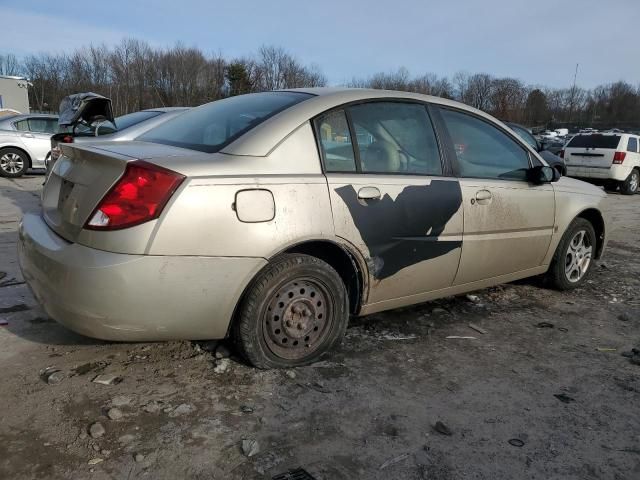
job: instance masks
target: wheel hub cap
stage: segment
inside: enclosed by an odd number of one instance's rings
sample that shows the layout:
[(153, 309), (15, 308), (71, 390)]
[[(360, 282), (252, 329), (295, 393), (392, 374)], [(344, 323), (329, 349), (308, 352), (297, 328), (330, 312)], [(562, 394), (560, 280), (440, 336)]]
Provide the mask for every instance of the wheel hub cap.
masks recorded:
[(8, 173), (14, 174), (20, 172), (22, 169), (24, 164), (22, 158), (18, 154), (12, 153), (6, 153), (0, 157), (0, 169)]
[(279, 357), (289, 359), (299, 359), (309, 355), (319, 347), (330, 328), (331, 324), (329, 298), (326, 288), (318, 282), (308, 279), (297, 279), (283, 285), (273, 294), (263, 315), (263, 335), (268, 348)]
[(570, 242), (566, 253), (565, 262), (565, 274), (568, 281), (575, 283), (582, 279), (587, 271), (591, 261), (592, 253), (592, 247), (585, 230), (581, 230), (574, 235)]

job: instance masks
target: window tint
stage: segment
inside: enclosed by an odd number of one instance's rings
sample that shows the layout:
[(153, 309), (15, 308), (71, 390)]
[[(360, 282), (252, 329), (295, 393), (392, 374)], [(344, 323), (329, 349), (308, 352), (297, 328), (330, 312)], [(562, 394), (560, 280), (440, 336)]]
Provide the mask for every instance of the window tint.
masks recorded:
[(617, 135), (588, 134), (584, 135), (580, 134), (573, 137), (567, 145), (567, 147), (578, 148), (593, 148), (616, 149), (619, 143), (621, 137)]
[(28, 120), (25, 119), (14, 123), (16, 130), (21, 131), (29, 131), (29, 127)]
[(526, 171), (529, 167), (529, 156), (527, 151), (505, 133), (487, 122), (466, 114), (442, 108), (442, 114), (455, 148), (461, 176), (467, 177), (526, 180)]
[(345, 113), (342, 109), (338, 111), (334, 111), (320, 117), (317, 122), (324, 164), (326, 172), (352, 172), (356, 171), (353, 147)]
[(300, 102), (312, 97), (312, 95), (298, 92), (266, 92), (238, 96), (216, 101), (190, 110), (154, 128), (138, 138), (140, 140), (192, 149), (210, 153), (218, 151), (226, 145), (270, 117)]
[(39, 118), (35, 117), (28, 120), (29, 130), (36, 133), (42, 133), (53, 134), (57, 132), (58, 125), (57, 120), (49, 118)]
[(438, 175), (442, 175), (442, 167), (436, 137), (425, 106), (419, 104), (384, 102), (375, 102), (356, 105), (349, 108), (356, 135), (362, 172)]
[(628, 141), (627, 150), (627, 151), (632, 152), (638, 152), (638, 143), (637, 138), (633, 137), (630, 137)]

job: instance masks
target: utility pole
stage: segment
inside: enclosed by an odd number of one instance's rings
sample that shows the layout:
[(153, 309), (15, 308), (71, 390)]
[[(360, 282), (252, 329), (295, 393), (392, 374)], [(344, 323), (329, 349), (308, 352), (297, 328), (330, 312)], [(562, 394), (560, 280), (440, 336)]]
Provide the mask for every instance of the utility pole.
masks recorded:
[(568, 122), (566, 123), (570, 123), (574, 106), (574, 104), (576, 93), (576, 82), (579, 64), (577, 62), (574, 74), (573, 85), (570, 92), (570, 100), (569, 111)]

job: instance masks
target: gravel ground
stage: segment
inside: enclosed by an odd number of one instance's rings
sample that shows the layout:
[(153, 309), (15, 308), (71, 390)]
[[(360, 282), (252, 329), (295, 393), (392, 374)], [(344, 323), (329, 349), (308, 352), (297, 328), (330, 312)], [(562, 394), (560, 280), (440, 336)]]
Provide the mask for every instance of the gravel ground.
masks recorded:
[(16, 224), (24, 211), (37, 211), (41, 174), (16, 180), (0, 179), (0, 272), (0, 320), (8, 323), (0, 328), (0, 479), (51, 478), (90, 479), (267, 479), (300, 466), (319, 479), (640, 479), (640, 367), (621, 354), (640, 345), (640, 300), (636, 295), (640, 281), (640, 197), (609, 196), (608, 205), (614, 223), (606, 258), (594, 267), (586, 286), (568, 294), (546, 289), (535, 279), (353, 320), (341, 348), (316, 365), (289, 371), (260, 371), (247, 367), (222, 345), (214, 342), (179, 342), (132, 344), (102, 342), (80, 337), (44, 316), (21, 279), (15, 256)]

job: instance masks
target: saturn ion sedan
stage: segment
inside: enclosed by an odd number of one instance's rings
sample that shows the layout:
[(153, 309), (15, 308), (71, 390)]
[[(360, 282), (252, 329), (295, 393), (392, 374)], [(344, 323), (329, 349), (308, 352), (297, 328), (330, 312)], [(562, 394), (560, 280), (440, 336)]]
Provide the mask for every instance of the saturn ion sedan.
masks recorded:
[(20, 226), (19, 259), (25, 279), (50, 317), (84, 335), (109, 340), (138, 341), (233, 338), (241, 355), (259, 368), (288, 367), (312, 363), (342, 340), (350, 315), (365, 315), (542, 274), (559, 290), (580, 286), (605, 248), (607, 229), (602, 210), (604, 193), (597, 187), (556, 174), (531, 147), (503, 124), (484, 113), (452, 101), (412, 93), (351, 89), (310, 89), (249, 94), (217, 101), (191, 110), (129, 142), (65, 144), (42, 193), (42, 213), (25, 215)]

